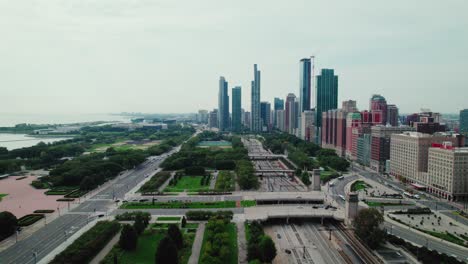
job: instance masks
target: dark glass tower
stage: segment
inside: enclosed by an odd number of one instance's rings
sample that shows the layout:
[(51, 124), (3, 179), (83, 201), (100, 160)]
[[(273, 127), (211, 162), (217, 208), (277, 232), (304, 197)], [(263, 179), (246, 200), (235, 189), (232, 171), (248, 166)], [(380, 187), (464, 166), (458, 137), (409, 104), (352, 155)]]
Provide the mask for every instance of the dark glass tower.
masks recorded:
[(239, 87), (236, 87), (232, 88), (232, 131), (237, 132), (241, 131), (242, 114), (241, 103), (241, 87), (237, 86)]
[(228, 83), (225, 79), (225, 78), (221, 76), (219, 82), (218, 104), (218, 127), (220, 131), (225, 131), (229, 129), (229, 121), (230, 117), (229, 110), (229, 104), (228, 87)]
[(316, 126), (321, 128), (322, 124), (322, 113), (333, 109), (337, 109), (338, 99), (338, 76), (334, 74), (334, 69), (322, 69), (321, 74), (317, 76), (316, 95)]
[(260, 101), (260, 76), (261, 76), (260, 72), (257, 68), (257, 64), (254, 64), (254, 79), (251, 84), (251, 130), (255, 132), (260, 132), (261, 130)]
[(310, 110), (311, 108), (311, 59), (305, 58), (300, 60), (300, 74), (299, 103), (299, 113), (302, 113), (303, 111)]

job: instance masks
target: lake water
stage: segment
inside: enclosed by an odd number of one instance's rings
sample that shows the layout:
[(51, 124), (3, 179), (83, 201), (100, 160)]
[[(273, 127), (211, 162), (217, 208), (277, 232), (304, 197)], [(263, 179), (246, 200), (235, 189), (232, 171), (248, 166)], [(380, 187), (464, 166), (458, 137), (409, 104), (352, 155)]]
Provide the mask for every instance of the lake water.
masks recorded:
[[(86, 114), (64, 115), (56, 114), (52, 115), (38, 114), (10, 114), (0, 113), (0, 127), (11, 127), (17, 124), (23, 123), (34, 124), (66, 124), (83, 122), (104, 121), (129, 121), (131, 118), (124, 116), (113, 115), (107, 114)], [(66, 139), (68, 138), (38, 138), (29, 136), (24, 134), (16, 134), (0, 133), (0, 147), (5, 147), (10, 150), (25, 147), (33, 146), (39, 143), (39, 142), (50, 143)]]
[(20, 148), (33, 146), (41, 142), (48, 143), (50, 143), (62, 140), (69, 139), (67, 138), (41, 138), (31, 137), (27, 135), (23, 134), (14, 134), (0, 133), (0, 147), (5, 147), (9, 150)]

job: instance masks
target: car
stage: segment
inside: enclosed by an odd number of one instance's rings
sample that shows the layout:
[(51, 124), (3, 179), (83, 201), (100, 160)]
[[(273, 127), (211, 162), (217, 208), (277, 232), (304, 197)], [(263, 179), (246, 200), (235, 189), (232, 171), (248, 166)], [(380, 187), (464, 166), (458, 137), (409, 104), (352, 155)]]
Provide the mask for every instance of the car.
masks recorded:
[(285, 253), (290, 254), (291, 254), (291, 250), (287, 249), (285, 249)]
[(140, 199), (139, 202), (147, 202), (149, 200), (147, 199)]
[(277, 238), (280, 239), (281, 239), (281, 235), (279, 234), (277, 234)]
[(98, 218), (100, 218), (104, 217), (104, 214), (100, 214), (99, 213)]
[(311, 207), (314, 209), (318, 209), (318, 206), (314, 205)]
[(296, 196), (297, 199), (301, 199), (303, 197), (299, 196)]
[(303, 209), (303, 206), (298, 206), (297, 209)]
[(116, 203), (120, 202), (120, 200), (116, 199), (118, 200), (115, 200)]

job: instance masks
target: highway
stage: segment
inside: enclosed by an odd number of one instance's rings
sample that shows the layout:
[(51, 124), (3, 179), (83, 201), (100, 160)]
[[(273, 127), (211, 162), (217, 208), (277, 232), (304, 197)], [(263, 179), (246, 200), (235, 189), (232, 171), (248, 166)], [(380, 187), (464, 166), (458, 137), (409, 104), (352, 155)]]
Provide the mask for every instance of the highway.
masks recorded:
[[(113, 199), (124, 199), (125, 194), (146, 178), (148, 174), (152, 174), (158, 169), (161, 162), (168, 156), (178, 151), (181, 147), (177, 147), (169, 152), (158, 157), (151, 157), (152, 160), (148, 160), (143, 163), (119, 176), (110, 183), (106, 184), (94, 195), (75, 208), (52, 221), (28, 237), (18, 242), (4, 251), (0, 252), (0, 264), (30, 264), (43, 258), (74, 233), (87, 224), (87, 222), (96, 218), (98, 214), (107, 214), (117, 208)], [(33, 252), (37, 253), (35, 261)]]

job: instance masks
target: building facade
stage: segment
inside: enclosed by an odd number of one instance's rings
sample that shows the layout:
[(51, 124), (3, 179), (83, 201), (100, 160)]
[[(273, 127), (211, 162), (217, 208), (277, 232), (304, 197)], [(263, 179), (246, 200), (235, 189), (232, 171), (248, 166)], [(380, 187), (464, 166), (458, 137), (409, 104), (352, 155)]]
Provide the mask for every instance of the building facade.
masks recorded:
[(309, 58), (305, 58), (300, 60), (300, 65), (299, 94), (299, 109), (300, 113), (311, 109), (311, 59)]
[(271, 129), (270, 122), (271, 106), (269, 102), (261, 102), (261, 117), (262, 127), (262, 131), (268, 131)]
[(256, 64), (254, 64), (254, 79), (251, 83), (251, 124), (250, 129), (255, 132), (259, 132), (262, 130), (261, 121), (260, 99), (261, 91), (260, 87), (261, 77), (261, 73), (258, 69)]
[(286, 99), (285, 108), (285, 131), (293, 135), (296, 127), (296, 116), (297, 116), (295, 104), (296, 102), (296, 97), (293, 93), (289, 93)]
[(365, 166), (370, 166), (370, 162), (371, 144), (371, 138), (372, 138), (370, 134), (361, 134), (357, 139), (357, 162)]
[(301, 118), (301, 138), (304, 140), (311, 142), (315, 142), (315, 128), (314, 124), (315, 116), (315, 112), (311, 110), (307, 110), (302, 113)]
[(393, 104), (389, 104), (391, 105), (387, 105), (387, 125), (393, 126), (395, 127), (399, 125), (399, 110), (397, 106)]
[(242, 101), (241, 91), (241, 87), (237, 86), (237, 87), (232, 88), (232, 131), (236, 132), (240, 132), (242, 128), (242, 111), (241, 104), (242, 106), (241, 99)]
[(216, 109), (212, 110), (214, 111), (210, 111), (209, 115), (209, 119), (208, 126), (211, 128), (218, 128), (218, 110)]
[(468, 197), (468, 148), (459, 148), (453, 147), (451, 143), (445, 142), (441, 144), (433, 144), (428, 153), (428, 171), (429, 179), (427, 191), (445, 199), (456, 201), (467, 201)]
[(466, 137), (468, 137), (468, 109), (465, 109), (460, 111), (460, 123), (459, 127), (460, 133), (464, 135)]

